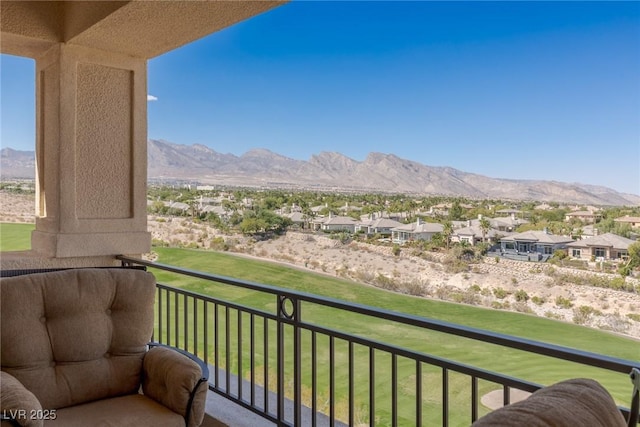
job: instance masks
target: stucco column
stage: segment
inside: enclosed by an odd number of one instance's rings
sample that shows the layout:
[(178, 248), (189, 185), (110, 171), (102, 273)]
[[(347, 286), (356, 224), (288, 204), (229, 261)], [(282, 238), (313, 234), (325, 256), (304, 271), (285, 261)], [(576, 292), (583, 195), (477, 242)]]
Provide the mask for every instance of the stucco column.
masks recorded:
[(147, 231), (146, 212), (147, 131), (146, 126), (146, 60), (125, 55), (77, 45), (57, 44), (36, 60), (36, 85), (37, 131), (36, 154), (36, 229), (32, 235), (32, 250), (43, 256), (58, 258), (147, 253), (150, 249), (150, 235)]

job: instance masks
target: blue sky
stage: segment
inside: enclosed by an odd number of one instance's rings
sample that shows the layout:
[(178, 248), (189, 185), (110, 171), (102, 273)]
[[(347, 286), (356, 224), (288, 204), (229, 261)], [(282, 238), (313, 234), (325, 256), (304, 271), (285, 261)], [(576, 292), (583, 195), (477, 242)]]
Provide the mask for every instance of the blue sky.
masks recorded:
[[(601, 185), (640, 195), (640, 2), (319, 2), (295, 1), (149, 61), (148, 93), (157, 99), (149, 102), (149, 137), (184, 144), (201, 143), (221, 152), (239, 155), (253, 148), (263, 148), (304, 161), (320, 151), (336, 151), (362, 161), (370, 151), (391, 153), (432, 166), (448, 166), (493, 177), (523, 179), (543, 179)], [(2, 145), (22, 149), (33, 149), (33, 99), (23, 93), (33, 93), (33, 62), (2, 56)]]

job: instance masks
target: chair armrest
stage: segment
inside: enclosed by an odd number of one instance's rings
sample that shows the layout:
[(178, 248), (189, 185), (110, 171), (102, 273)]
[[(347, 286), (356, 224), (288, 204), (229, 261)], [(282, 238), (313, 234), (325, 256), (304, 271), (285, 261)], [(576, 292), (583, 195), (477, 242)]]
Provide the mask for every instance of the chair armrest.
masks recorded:
[(37, 415), (42, 413), (42, 407), (40, 403), (33, 393), (26, 389), (15, 377), (4, 371), (0, 371), (0, 399), (1, 417), (3, 421), (10, 421), (13, 425), (25, 427), (43, 427), (43, 419)]
[(159, 344), (152, 343), (143, 360), (143, 370), (142, 385), (143, 393), (177, 413), (184, 416), (187, 427), (198, 426), (202, 423), (204, 416), (208, 378), (209, 374), (207, 365), (192, 354), (179, 349)]

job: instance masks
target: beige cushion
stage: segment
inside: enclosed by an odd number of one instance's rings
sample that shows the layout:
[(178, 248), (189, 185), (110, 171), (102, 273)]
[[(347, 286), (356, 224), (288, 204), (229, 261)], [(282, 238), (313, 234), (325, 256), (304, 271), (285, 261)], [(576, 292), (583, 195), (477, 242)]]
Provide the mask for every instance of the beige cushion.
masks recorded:
[(168, 427), (185, 427), (184, 418), (145, 396), (135, 394), (103, 400), (57, 410), (55, 420), (45, 422), (43, 427), (134, 427), (145, 426)]
[[(0, 371), (0, 408), (4, 414), (12, 416), (21, 426), (28, 427), (38, 427), (42, 426), (42, 420), (36, 417), (29, 417), (35, 412), (37, 414), (42, 408), (35, 396), (29, 391), (16, 379), (8, 373)], [(11, 411), (15, 411), (16, 415), (12, 415)], [(25, 412), (20, 414), (19, 410), (23, 410)]]
[(588, 379), (574, 379), (565, 381), (540, 389), (524, 400), (491, 412), (474, 423), (474, 427), (569, 427), (585, 426), (594, 427), (625, 427), (626, 423), (610, 394), (596, 381)]
[(143, 356), (153, 331), (153, 317), (155, 290), (155, 280), (152, 274), (140, 270), (126, 269), (79, 269), (49, 273), (33, 274), (1, 279), (0, 286), (2, 322), (0, 328), (2, 370), (11, 374), (36, 396), (43, 408), (56, 409), (104, 398), (134, 393), (138, 391)]
[[(143, 361), (143, 379), (142, 386), (144, 394), (171, 409), (177, 413), (186, 415), (190, 395), (202, 377), (200, 366), (189, 358), (172, 349), (160, 347), (155, 347), (150, 349)], [(190, 426), (198, 426), (202, 423), (204, 415), (204, 407), (206, 400), (207, 384), (201, 384), (192, 405), (190, 416)]]

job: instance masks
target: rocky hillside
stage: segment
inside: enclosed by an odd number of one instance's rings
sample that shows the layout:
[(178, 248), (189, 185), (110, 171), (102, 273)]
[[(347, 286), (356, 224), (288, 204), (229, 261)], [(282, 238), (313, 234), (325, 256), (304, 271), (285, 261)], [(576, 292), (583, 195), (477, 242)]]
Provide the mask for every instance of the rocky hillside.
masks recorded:
[[(264, 149), (252, 150), (238, 157), (230, 154), (221, 154), (209, 148), (197, 145), (189, 146), (174, 144), (165, 141), (149, 140), (149, 178), (189, 179), (207, 183), (234, 185), (251, 185), (316, 189), (387, 192), (423, 194), (435, 194), (481, 198), (553, 201), (601, 205), (640, 205), (640, 196), (630, 194), (622, 194), (606, 187), (551, 181), (498, 179), (465, 172), (449, 167), (434, 167), (398, 157), (392, 154), (370, 153), (364, 161), (360, 162), (334, 152), (322, 152), (311, 157), (309, 161), (295, 160)], [(160, 161), (156, 159), (171, 159), (171, 161)]]
[[(322, 152), (313, 156), (307, 161), (297, 160), (263, 149), (251, 150), (241, 156), (219, 153), (203, 145), (183, 145), (157, 140), (148, 140), (148, 175), (150, 180), (187, 180), (211, 184), (328, 190), (383, 192), (418, 194), (433, 194), (479, 198), (550, 201), (598, 205), (640, 205), (640, 196), (620, 193), (607, 187), (551, 181), (499, 179), (465, 172), (449, 167), (434, 167), (398, 157), (392, 154), (370, 153), (364, 161), (360, 162), (335, 152)], [(4, 148), (0, 153), (2, 177), (33, 177), (34, 166), (33, 153)]]

